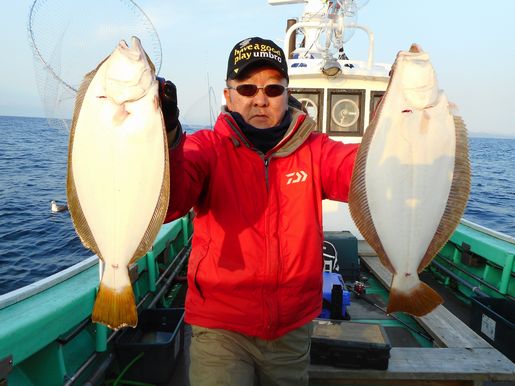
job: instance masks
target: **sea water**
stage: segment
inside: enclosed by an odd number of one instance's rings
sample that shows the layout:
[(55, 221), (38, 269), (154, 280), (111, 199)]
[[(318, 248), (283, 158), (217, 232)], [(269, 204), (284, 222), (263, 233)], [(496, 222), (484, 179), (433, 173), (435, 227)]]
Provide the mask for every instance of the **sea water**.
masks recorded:
[[(91, 252), (83, 247), (73, 228), (69, 212), (51, 213), (50, 200), (56, 200), (58, 204), (66, 204), (66, 181), (67, 155), (69, 132), (49, 127), (45, 118), (33, 118), (0, 116), (0, 294), (22, 287), (57, 272), (91, 256)], [(484, 226), (515, 237), (515, 139), (471, 138), (469, 142), (472, 171), (472, 190), (464, 218)]]

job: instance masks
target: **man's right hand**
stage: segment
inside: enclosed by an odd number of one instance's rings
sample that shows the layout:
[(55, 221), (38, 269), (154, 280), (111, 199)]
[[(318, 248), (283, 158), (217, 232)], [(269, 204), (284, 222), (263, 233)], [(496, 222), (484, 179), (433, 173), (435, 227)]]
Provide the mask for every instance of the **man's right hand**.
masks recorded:
[(158, 77), (157, 79), (159, 83), (159, 96), (161, 103), (161, 107), (164, 119), (166, 130), (168, 134), (168, 143), (172, 145), (177, 135), (177, 127), (180, 126), (179, 119), (179, 111), (177, 101), (177, 93), (176, 86), (171, 81)]

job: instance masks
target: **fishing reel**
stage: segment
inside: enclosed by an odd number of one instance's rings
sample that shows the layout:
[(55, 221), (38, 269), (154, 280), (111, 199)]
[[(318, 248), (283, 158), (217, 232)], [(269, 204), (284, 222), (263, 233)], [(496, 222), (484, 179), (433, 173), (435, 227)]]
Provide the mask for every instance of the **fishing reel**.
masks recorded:
[(362, 295), (366, 294), (366, 287), (364, 282), (359, 281), (355, 281), (352, 288), (354, 292), (358, 295)]
[(347, 285), (351, 291), (355, 293), (358, 296), (366, 295), (366, 289), (367, 285), (366, 284), (368, 281), (368, 277), (364, 276), (360, 276), (360, 280), (353, 281), (355, 282), (350, 285)]

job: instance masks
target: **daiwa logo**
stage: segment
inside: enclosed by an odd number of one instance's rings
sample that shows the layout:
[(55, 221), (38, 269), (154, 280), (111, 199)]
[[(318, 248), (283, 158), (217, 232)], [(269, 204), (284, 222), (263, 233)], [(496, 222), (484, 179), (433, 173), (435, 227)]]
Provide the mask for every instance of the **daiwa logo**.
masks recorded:
[(286, 176), (288, 179), (286, 184), (288, 185), (302, 182), (305, 182), (307, 178), (308, 174), (302, 170), (301, 171), (289, 173)]

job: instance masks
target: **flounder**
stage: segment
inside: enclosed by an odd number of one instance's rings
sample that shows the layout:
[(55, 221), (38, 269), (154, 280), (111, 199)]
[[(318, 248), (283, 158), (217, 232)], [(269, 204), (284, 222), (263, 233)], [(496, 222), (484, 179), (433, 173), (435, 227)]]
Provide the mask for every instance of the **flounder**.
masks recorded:
[(443, 92), (439, 90), (435, 73), (428, 54), (424, 52), (416, 45), (412, 45), (410, 52), (400, 51), (393, 66), (389, 84), (375, 117), (365, 132), (357, 157), (352, 178), (349, 202), (351, 214), (359, 230), (378, 255), (381, 261), (393, 274), (387, 312), (403, 311), (416, 316), (425, 315), (442, 303), (442, 298), (432, 289), (420, 280), (418, 275), (430, 262), (447, 241), (457, 226), (465, 209), (470, 189), (470, 166), (468, 156), (467, 134), (463, 120), (452, 113), (452, 108)]
[(132, 37), (132, 47), (121, 41), (110, 56), (101, 62), (96, 69), (86, 75), (77, 95), (69, 143), (67, 187), (68, 204), (74, 226), (83, 244), (102, 259), (104, 268), (99, 289), (92, 313), (92, 320), (116, 329), (125, 326), (137, 326), (137, 310), (127, 266), (142, 256), (150, 249), (166, 215), (169, 196), (169, 169), (166, 133), (159, 98), (154, 66), (145, 52), (138, 38)]

